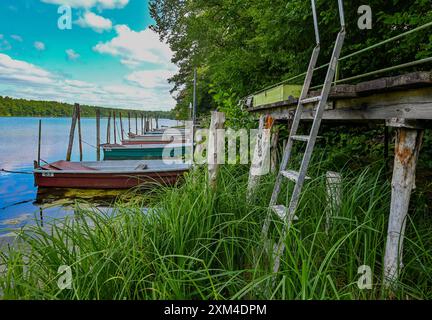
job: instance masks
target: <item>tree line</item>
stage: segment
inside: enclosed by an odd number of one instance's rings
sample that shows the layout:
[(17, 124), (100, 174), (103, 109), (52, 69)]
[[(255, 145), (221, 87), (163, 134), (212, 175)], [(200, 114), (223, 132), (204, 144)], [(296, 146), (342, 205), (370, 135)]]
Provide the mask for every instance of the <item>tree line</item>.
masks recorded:
[[(176, 114), (186, 119), (189, 114), (189, 104), (192, 100), (193, 84), (193, 68), (198, 67), (198, 112), (205, 113), (208, 109), (225, 108), (237, 109), (238, 99), (264, 87), (305, 72), (315, 43), (311, 5), (310, 1), (296, 0), (149, 0), (150, 11), (155, 23), (152, 27), (171, 48), (174, 53), (173, 62), (179, 67), (179, 71), (171, 80), (172, 90), (177, 96)], [(370, 0), (366, 2), (362, 0), (344, 1), (346, 20), (347, 38), (343, 49), (342, 56), (354, 52), (432, 21), (432, 1), (428, 0)], [(387, 44), (372, 51), (343, 61), (340, 67), (340, 79), (432, 56), (432, 40), (430, 27), (404, 38)], [(321, 55), (317, 65), (328, 63), (337, 32), (340, 27), (336, 0), (316, 0), (321, 38)], [(358, 8), (366, 3), (372, 8), (372, 29), (361, 30), (358, 26), (359, 15)], [(325, 68), (314, 77), (314, 85), (321, 84), (325, 75)], [(429, 64), (421, 67), (430, 70), (432, 66)], [(298, 79), (294, 84), (302, 84), (302, 79)]]
[[(0, 117), (71, 117), (73, 113), (73, 105), (71, 104), (52, 101), (42, 101), (21, 99), (17, 99), (9, 97), (4, 97), (0, 96)], [(132, 110), (124, 109), (108, 108), (84, 105), (80, 105), (81, 117), (95, 117), (95, 110), (99, 108), (102, 117), (106, 117), (114, 111), (118, 113), (120, 112), (126, 116), (129, 111), (132, 117), (144, 113), (148, 116), (154, 118), (175, 119), (175, 114), (171, 111), (152, 111)]]

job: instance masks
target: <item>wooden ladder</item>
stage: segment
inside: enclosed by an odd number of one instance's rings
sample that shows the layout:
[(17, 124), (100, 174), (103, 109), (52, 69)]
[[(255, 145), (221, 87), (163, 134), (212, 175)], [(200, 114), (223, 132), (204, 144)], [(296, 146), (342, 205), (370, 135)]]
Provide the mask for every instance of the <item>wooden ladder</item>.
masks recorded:
[[(322, 120), (323, 115), (331, 88), (346, 33), (342, 0), (338, 0), (341, 29), (338, 33), (322, 90), (319, 96), (307, 98), (320, 50), (320, 40), (315, 2), (315, 0), (311, 0), (316, 38), (316, 45), (313, 51), (294, 118), (292, 124), (289, 138), (284, 153), (270, 203), (269, 211), (262, 230), (264, 242), (267, 248), (270, 242), (268, 238), (268, 233), (272, 214), (276, 214), (284, 223), (281, 237), (278, 243), (274, 245), (273, 252), (274, 256), (273, 265), (273, 272), (278, 272), (280, 265), (280, 261), (285, 249), (285, 240), (289, 229), (293, 221), (298, 219), (295, 214), (299, 202), (300, 196), (305, 180), (310, 178), (306, 176)], [(316, 104), (315, 114), (311, 130), (309, 135), (298, 135), (298, 129), (304, 110), (304, 106), (311, 103)], [(289, 164), (291, 159), (294, 142), (307, 143), (302, 162), (299, 171), (287, 170)], [(277, 203), (282, 184), (286, 179), (295, 183), (288, 208), (283, 205), (278, 205)]]

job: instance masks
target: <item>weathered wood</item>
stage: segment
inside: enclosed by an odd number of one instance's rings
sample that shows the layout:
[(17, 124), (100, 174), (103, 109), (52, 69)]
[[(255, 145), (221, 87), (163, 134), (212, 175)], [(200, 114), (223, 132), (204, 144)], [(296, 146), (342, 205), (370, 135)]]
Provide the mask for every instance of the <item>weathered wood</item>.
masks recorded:
[(128, 113), (128, 134), (132, 133), (131, 132), (131, 116), (129, 111)]
[(274, 121), (274, 119), (270, 116), (261, 116), (260, 119), (258, 133), (256, 140), (252, 162), (249, 177), (247, 193), (247, 198), (249, 202), (252, 199), (261, 177), (269, 172), (270, 168), (270, 149), (271, 131)]
[(326, 218), (326, 232), (328, 233), (331, 226), (331, 222), (332, 218), (338, 215), (341, 206), (342, 200), (342, 177), (340, 173), (330, 171), (326, 173), (326, 193), (327, 197)]
[(415, 185), (415, 177), (416, 167), (422, 141), (423, 131), (418, 129), (404, 128), (398, 128), (396, 135), (395, 157), (393, 173), (392, 186), (391, 205), (384, 262), (384, 279), (386, 287), (392, 287), (395, 282), (398, 278), (400, 270), (403, 266), (402, 258), (404, 237), (407, 217), (411, 193)]
[(141, 134), (144, 134), (145, 133), (144, 124), (144, 116), (145, 115), (141, 114)]
[(279, 128), (276, 128), (273, 133), (271, 140), (271, 169), (270, 169), (272, 173), (276, 173), (278, 169), (278, 150), (279, 132)]
[(100, 161), (101, 157), (100, 156), (101, 139), (100, 120), (100, 116), (101, 114), (99, 109), (96, 109), (96, 146), (97, 144), (96, 157), (97, 161)]
[(106, 143), (109, 144), (111, 143), (111, 129), (110, 125), (111, 121), (111, 112), (108, 113), (107, 128), (107, 132)]
[(225, 140), (224, 136), (223, 131), (225, 120), (225, 114), (221, 112), (215, 112), (212, 112), (208, 140), (208, 166), (209, 186), (214, 190), (217, 186), (217, 180), (219, 165), (224, 163), (225, 153)]
[(41, 164), (41, 147), (42, 129), (42, 120), (39, 120), (38, 135), (38, 149), (37, 162), (39, 168)]
[(70, 130), (68, 147), (66, 157), (66, 161), (70, 161), (71, 159), (72, 150), (73, 146), (75, 131), (77, 120), (77, 112), (76, 105), (75, 105), (72, 117), (72, 120)]
[(117, 144), (117, 137), (116, 122), (116, 112), (113, 112), (113, 126), (114, 140), (114, 144)]
[[(357, 97), (331, 97), (323, 116), (323, 120), (385, 120), (393, 118), (416, 119), (425, 119), (432, 120), (432, 86), (413, 88), (410, 86), (402, 88), (393, 86), (393, 90), (361, 92)], [(248, 108), (249, 112), (260, 114), (269, 114), (276, 119), (288, 119), (293, 118), (296, 105), (291, 102), (284, 101), (265, 106), (261, 106), (257, 108)], [(311, 110), (314, 104), (307, 104), (301, 119), (312, 120), (315, 113)]]
[(135, 113), (135, 120), (136, 132), (135, 132), (138, 136), (138, 115), (139, 114)]
[(76, 106), (77, 110), (77, 114), (78, 128), (78, 135), (79, 145), (80, 161), (83, 161), (83, 155), (82, 138), (81, 121), (80, 109), (80, 105), (78, 103)]
[(124, 136), (123, 123), (122, 118), (122, 114), (120, 111), (119, 116), (120, 123), (121, 137), (122, 142), (124, 140)]

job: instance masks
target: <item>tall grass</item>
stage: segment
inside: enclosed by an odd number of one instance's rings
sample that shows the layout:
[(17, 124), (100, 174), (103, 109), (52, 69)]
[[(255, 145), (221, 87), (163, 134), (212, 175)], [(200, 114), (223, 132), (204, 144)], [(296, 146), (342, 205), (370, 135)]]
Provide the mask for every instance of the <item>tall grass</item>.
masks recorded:
[[(330, 231), (325, 233), (326, 195), (324, 171), (319, 164), (312, 170), (316, 178), (306, 185), (297, 214), (300, 218), (289, 231), (286, 241), (287, 246), (279, 273), (271, 274), (271, 262), (263, 247), (261, 231), (275, 177), (265, 177), (251, 203), (246, 202), (247, 168), (222, 166), (216, 193), (208, 188), (205, 171), (197, 170), (187, 176), (184, 183), (176, 188), (162, 188), (153, 197), (138, 196), (131, 202), (118, 201), (112, 214), (82, 208), (78, 202), (75, 216), (61, 223), (53, 222), (48, 232), (43, 227), (36, 227), (21, 234), (22, 245), (11, 248), (1, 254), (0, 290), (5, 299), (272, 299), (384, 299), (389, 297), (381, 287), (383, 254), (385, 243), (389, 207), (390, 187), (378, 167), (355, 172), (344, 172), (343, 195), (340, 211), (333, 217)], [(426, 218), (414, 208), (408, 224), (404, 258), (405, 266), (394, 299), (415, 299), (432, 298), (432, 251), (432, 225), (424, 222)], [(360, 265), (369, 265), (373, 272), (373, 290), (360, 290), (356, 284), (360, 276), (357, 272)], [(60, 290), (57, 284), (59, 277), (58, 268), (63, 264), (71, 267), (73, 278), (71, 290)], [(274, 220), (270, 233), (277, 240), (281, 227), (280, 221)], [(141, 210), (144, 205), (151, 208), (146, 214)]]

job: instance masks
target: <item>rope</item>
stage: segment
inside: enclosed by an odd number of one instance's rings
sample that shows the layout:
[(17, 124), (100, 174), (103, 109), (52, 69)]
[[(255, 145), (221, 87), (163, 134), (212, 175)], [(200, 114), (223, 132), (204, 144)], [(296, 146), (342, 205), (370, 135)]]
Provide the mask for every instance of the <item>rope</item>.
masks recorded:
[(0, 171), (2, 172), (14, 174), (33, 174), (33, 172), (16, 171), (12, 171), (4, 169), (1, 169)]

